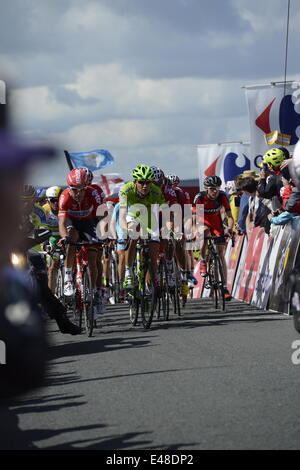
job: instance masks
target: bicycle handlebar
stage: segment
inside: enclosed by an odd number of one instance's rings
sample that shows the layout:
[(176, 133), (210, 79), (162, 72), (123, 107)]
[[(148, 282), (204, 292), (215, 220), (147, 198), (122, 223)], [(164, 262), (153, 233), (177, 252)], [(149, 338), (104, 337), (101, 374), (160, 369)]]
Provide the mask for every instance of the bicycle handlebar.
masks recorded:
[(219, 241), (223, 240), (225, 238), (230, 238), (232, 242), (232, 247), (234, 247), (235, 243), (235, 237), (234, 233), (230, 234), (227, 233), (221, 236), (210, 236), (204, 237), (204, 240), (208, 240)]
[(65, 241), (65, 244), (68, 245), (80, 247), (90, 247), (99, 246), (103, 246), (111, 241), (111, 239), (107, 238), (106, 239), (95, 241), (85, 241), (79, 242)]

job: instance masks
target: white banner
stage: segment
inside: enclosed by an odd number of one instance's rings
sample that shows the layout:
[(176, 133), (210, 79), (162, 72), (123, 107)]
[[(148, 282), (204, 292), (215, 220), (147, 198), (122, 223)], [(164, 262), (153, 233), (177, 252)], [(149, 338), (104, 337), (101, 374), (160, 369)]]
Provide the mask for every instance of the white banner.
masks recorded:
[(249, 143), (235, 142), (225, 142), (219, 144), (201, 145), (197, 146), (198, 156), (199, 178), (200, 188), (203, 189), (203, 181), (206, 176), (217, 175), (222, 179), (223, 186), (225, 182), (233, 180), (237, 175), (241, 174), (245, 170), (258, 170), (253, 161), (250, 160), (249, 153)]
[(249, 115), (250, 129), (250, 141), (251, 139), (250, 153), (254, 159), (259, 155), (263, 155), (272, 146), (277, 147), (285, 145), (288, 150), (292, 150), (300, 135), (300, 82), (287, 82), (284, 89), (284, 83), (276, 83), (268, 85), (261, 85), (245, 87), (246, 91), (246, 97)]

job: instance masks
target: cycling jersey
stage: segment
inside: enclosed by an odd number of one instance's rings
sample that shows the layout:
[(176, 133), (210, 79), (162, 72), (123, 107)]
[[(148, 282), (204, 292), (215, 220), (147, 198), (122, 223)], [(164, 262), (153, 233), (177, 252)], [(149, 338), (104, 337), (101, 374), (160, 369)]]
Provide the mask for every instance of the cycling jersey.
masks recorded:
[(70, 188), (65, 189), (62, 193), (59, 198), (59, 209), (58, 218), (68, 218), (74, 220), (84, 220), (88, 219), (95, 218), (98, 206), (104, 203), (104, 199), (102, 195), (99, 190), (92, 186), (88, 186), (85, 191), (83, 200), (79, 202), (72, 198)]
[(197, 220), (198, 223), (202, 223), (206, 226), (210, 228), (212, 235), (216, 236), (220, 236), (224, 234), (223, 224), (220, 211), (223, 207), (226, 211), (230, 211), (230, 207), (228, 199), (224, 191), (220, 191), (219, 195), (215, 200), (209, 199), (207, 195), (207, 191), (202, 191), (195, 196), (194, 203), (193, 212), (196, 213), (196, 205), (201, 203), (204, 207), (204, 215), (200, 216), (200, 220)]
[[(157, 185), (151, 184), (149, 193), (143, 198), (139, 196), (136, 190), (136, 186), (134, 182), (129, 182), (123, 186), (119, 194), (120, 202), (120, 208), (127, 208), (127, 215), (126, 219), (127, 223), (132, 222), (139, 219), (142, 227), (147, 228), (147, 232), (151, 233), (152, 240), (159, 240), (159, 227), (157, 206), (159, 206), (166, 203), (161, 190)], [(144, 214), (138, 209), (141, 205), (146, 207), (147, 212)]]
[(190, 196), (188, 192), (184, 191), (183, 190), (183, 189), (177, 186), (176, 185), (173, 189), (176, 195), (177, 201), (177, 203), (181, 205), (182, 209), (184, 209), (184, 205), (186, 204), (190, 204)]
[(58, 212), (57, 215), (53, 212), (49, 203), (48, 203), (43, 206), (43, 208), (46, 218), (46, 222), (47, 223), (43, 224), (47, 229), (51, 230), (53, 235), (59, 235)]
[(150, 191), (146, 197), (141, 198), (136, 191), (136, 184), (132, 181), (123, 185), (119, 194), (120, 202), (120, 207), (129, 207), (135, 204), (144, 204), (147, 208), (151, 208), (151, 204), (164, 204), (165, 200), (161, 190), (159, 187), (153, 184), (150, 185)]
[(162, 185), (160, 189), (161, 189), (163, 195), (165, 200), (169, 206), (170, 206), (177, 203), (177, 198), (176, 194), (174, 190), (171, 186), (167, 185)]

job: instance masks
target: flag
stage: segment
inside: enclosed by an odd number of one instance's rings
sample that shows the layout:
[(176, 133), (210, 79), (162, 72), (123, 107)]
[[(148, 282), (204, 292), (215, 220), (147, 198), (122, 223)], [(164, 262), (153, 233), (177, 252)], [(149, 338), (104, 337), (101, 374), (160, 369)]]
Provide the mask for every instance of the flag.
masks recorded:
[(197, 149), (198, 153), (199, 180), (200, 188), (203, 187), (203, 181), (206, 176), (218, 175), (222, 180), (224, 186), (225, 182), (233, 180), (236, 176), (242, 173), (246, 170), (257, 170), (258, 166), (256, 161), (250, 159), (249, 152), (249, 143), (235, 142), (224, 142), (224, 143), (204, 145), (198, 145)]
[(275, 131), (268, 134), (265, 134), (265, 140), (268, 145), (274, 145), (275, 143), (281, 146), (289, 146), (291, 141), (291, 135), (279, 133), (278, 131)]
[(274, 145), (276, 143), (278, 136), (278, 131), (275, 131), (267, 134), (265, 134), (265, 138), (267, 145)]
[(95, 171), (94, 173), (93, 171), (94, 176), (93, 183), (99, 184), (105, 194), (106, 197), (110, 196), (115, 193), (118, 193), (124, 183), (124, 181), (119, 174), (115, 173), (107, 174), (100, 174), (99, 171)]
[(250, 153), (254, 158), (258, 155), (262, 155), (267, 152), (269, 145), (280, 146), (287, 146), (288, 150), (292, 150), (299, 138), (300, 134), (300, 101), (298, 96), (300, 95), (300, 82), (287, 82), (285, 88), (283, 83), (274, 83), (267, 85), (262, 85), (245, 87), (246, 91), (246, 99), (248, 108), (250, 128), (250, 138), (251, 142)]
[(98, 149), (87, 152), (73, 153), (68, 153), (74, 166), (75, 167), (79, 167), (83, 166), (88, 168), (92, 171), (97, 170), (103, 168), (108, 165), (114, 164), (114, 158), (109, 151), (102, 149)]

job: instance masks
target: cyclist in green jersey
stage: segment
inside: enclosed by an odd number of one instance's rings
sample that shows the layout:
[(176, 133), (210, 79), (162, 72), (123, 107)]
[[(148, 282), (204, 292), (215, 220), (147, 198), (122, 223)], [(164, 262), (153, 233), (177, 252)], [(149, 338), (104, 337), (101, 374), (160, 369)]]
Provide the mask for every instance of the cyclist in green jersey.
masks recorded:
[[(123, 186), (119, 194), (120, 204), (120, 226), (123, 231), (128, 234), (133, 229), (136, 233), (140, 231), (142, 236), (146, 237), (145, 228), (151, 240), (149, 249), (150, 253), (151, 265), (154, 275), (154, 279), (157, 280), (157, 262), (159, 254), (159, 235), (158, 212), (158, 206), (165, 204), (165, 200), (159, 187), (152, 183), (154, 176), (153, 170), (148, 165), (140, 164), (132, 172), (133, 181), (128, 183)], [(125, 277), (124, 286), (128, 289), (133, 287), (132, 265), (134, 260), (137, 240), (131, 237), (125, 255)]]

